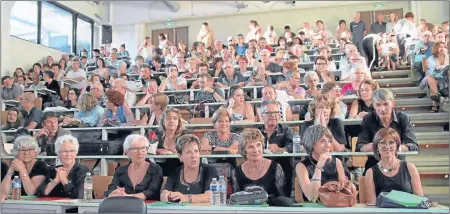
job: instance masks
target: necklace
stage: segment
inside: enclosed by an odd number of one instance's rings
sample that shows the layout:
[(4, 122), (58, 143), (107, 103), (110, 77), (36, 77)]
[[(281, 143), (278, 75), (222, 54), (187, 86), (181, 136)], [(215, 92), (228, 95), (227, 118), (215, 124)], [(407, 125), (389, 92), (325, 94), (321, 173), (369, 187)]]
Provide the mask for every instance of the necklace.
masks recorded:
[(378, 163), (379, 165), (380, 170), (384, 173), (390, 173), (396, 169), (397, 167), (397, 161), (395, 161), (391, 167), (384, 167), (382, 163), (380, 162)]

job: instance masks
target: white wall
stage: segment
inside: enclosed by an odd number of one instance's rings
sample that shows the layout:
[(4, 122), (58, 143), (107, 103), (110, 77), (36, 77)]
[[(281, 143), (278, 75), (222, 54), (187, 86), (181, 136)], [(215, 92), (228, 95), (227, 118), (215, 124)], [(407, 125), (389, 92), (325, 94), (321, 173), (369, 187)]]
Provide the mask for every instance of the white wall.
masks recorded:
[(422, 18), (426, 19), (428, 23), (439, 24), (439, 26), (442, 22), (450, 20), (449, 19), (449, 1), (417, 1), (419, 10), (420, 10), (418, 16), (419, 20)]
[[(352, 21), (354, 13), (358, 11), (368, 11), (377, 10), (372, 3), (362, 3), (358, 5), (335, 6), (331, 7), (313, 8), (295, 10), (246, 14), (241, 15), (237, 13), (230, 15), (217, 17), (203, 18), (197, 18), (186, 20), (180, 20), (174, 21), (174, 27), (178, 27), (189, 26), (189, 45), (191, 45), (196, 38), (201, 26), (202, 22), (207, 21), (211, 27), (216, 33), (217, 39), (225, 41), (228, 36), (240, 33), (244, 34), (248, 31), (247, 24), (250, 19), (257, 20), (264, 30), (269, 24), (274, 26), (277, 33), (280, 35), (284, 26), (288, 24), (296, 33), (302, 26), (303, 22), (307, 21), (315, 27), (315, 22), (319, 19), (323, 20), (326, 28), (335, 31), (340, 19), (345, 19), (348, 23)], [(410, 11), (410, 3), (407, 1), (384, 2), (384, 7), (378, 9), (382, 10), (403, 8), (404, 13)], [(152, 30), (166, 28), (165, 22), (147, 24), (147, 35), (151, 35)]]
[[(0, 72), (1, 76), (8, 75), (12, 75), (16, 67), (21, 67), (25, 70), (30, 69), (33, 63), (40, 61), (45, 57), (49, 55), (58, 61), (64, 53), (60, 51), (14, 37), (9, 35), (10, 23), (10, 11), (15, 2), (10, 1), (6, 2), (2, 2), (1, 13), (1, 63)], [(74, 10), (91, 18), (95, 18), (96, 6), (83, 1), (61, 1), (60, 3)], [(94, 38), (98, 37), (94, 31)]]

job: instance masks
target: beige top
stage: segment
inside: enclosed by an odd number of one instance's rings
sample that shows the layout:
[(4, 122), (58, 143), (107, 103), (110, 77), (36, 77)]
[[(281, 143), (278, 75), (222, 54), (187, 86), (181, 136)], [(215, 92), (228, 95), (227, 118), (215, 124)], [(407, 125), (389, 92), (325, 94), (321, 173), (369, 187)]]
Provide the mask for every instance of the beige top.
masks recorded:
[(206, 34), (204, 32), (200, 32), (197, 38), (197, 41), (200, 41), (204, 43), (206, 48), (214, 45), (213, 42), (214, 44), (215, 33), (213, 31), (209, 30)]

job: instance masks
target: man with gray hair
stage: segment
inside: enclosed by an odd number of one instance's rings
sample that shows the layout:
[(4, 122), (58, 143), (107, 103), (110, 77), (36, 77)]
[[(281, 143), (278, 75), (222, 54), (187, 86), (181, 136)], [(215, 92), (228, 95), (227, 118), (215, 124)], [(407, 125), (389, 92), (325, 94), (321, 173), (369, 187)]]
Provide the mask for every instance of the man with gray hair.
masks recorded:
[(130, 107), (134, 106), (136, 103), (137, 99), (136, 94), (130, 91), (129, 90), (127, 85), (127, 81), (126, 81), (122, 79), (116, 79), (113, 84), (112, 89), (118, 91), (124, 95), (126, 103)]
[[(265, 49), (264, 49), (260, 51), (260, 59), (262, 64), (264, 64), (266, 71), (270, 71), (272, 73), (282, 73), (283, 68), (279, 65), (270, 61), (270, 58), (271, 54), (269, 50)], [(272, 82), (269, 82), (269, 84), (276, 84), (277, 81), (278, 83), (278, 78), (274, 76), (274, 78), (272, 78)]]
[(102, 107), (105, 107), (106, 105), (106, 98), (105, 98), (103, 85), (100, 83), (93, 83), (90, 88), (90, 93), (93, 94), (97, 101), (97, 104)]
[[(263, 134), (265, 143), (264, 147), (265, 153), (292, 153), (293, 145), (293, 130), (289, 127), (279, 124), (281, 117), (281, 105), (278, 101), (274, 100), (267, 100), (262, 102), (260, 110), (264, 124), (264, 126), (260, 128), (261, 133)], [(292, 188), (292, 166), (290, 158), (275, 158), (271, 159), (279, 163), (282, 167), (285, 174), (286, 183), (285, 187), (284, 192), (288, 198), (291, 194)]]
[[(399, 149), (399, 152), (418, 151), (418, 145), (414, 130), (409, 117), (404, 112), (397, 112), (394, 110), (395, 106), (395, 102), (393, 93), (387, 89), (379, 89), (374, 92), (372, 100), (375, 110), (364, 117), (361, 126), (362, 132), (359, 133), (356, 148), (356, 152), (373, 152), (373, 143), (372, 141), (376, 133), (383, 128), (393, 128), (400, 135), (402, 143)], [(378, 162), (371, 155), (364, 166), (366, 170), (373, 166)], [(404, 160), (404, 156), (400, 156), (399, 159)]]

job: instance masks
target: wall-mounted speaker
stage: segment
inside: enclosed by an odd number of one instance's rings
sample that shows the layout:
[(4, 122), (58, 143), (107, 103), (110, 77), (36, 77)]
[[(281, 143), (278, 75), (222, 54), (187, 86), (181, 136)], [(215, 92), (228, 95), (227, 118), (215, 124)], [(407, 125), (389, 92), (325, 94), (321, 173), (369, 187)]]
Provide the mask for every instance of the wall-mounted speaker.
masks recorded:
[(110, 25), (102, 25), (102, 44), (111, 44), (112, 42), (112, 26)]

